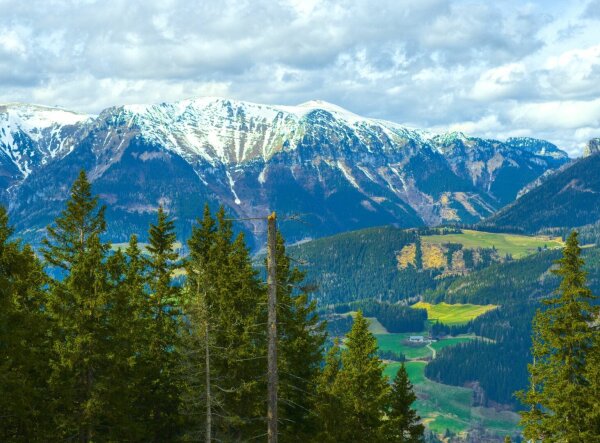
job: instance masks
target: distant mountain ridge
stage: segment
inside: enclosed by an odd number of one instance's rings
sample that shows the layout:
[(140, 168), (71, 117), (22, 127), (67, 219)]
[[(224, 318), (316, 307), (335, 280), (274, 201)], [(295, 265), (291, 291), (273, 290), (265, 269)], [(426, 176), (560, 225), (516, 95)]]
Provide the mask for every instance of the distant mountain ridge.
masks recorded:
[[(117, 106), (106, 109), (96, 116), (79, 114), (60, 109), (20, 104), (0, 105), (0, 200), (7, 205), (20, 233), (36, 238), (61, 209), (71, 182), (81, 167), (88, 171), (96, 191), (109, 206), (110, 238), (124, 241), (133, 231), (142, 234), (160, 203), (175, 216), (184, 236), (205, 201), (214, 206), (223, 203), (234, 216), (241, 218), (256, 217), (274, 209), (283, 214), (302, 213), (306, 222), (281, 224), (290, 241), (390, 223), (405, 227), (457, 222), (476, 222), (514, 200), (519, 190), (545, 172), (569, 162), (567, 154), (546, 141), (516, 137), (503, 142), (472, 137), (459, 133), (433, 134), (385, 121), (362, 117), (327, 102), (313, 101), (296, 106), (274, 106), (217, 98), (200, 98), (171, 103)], [(263, 238), (264, 227), (257, 222), (243, 227), (255, 239)]]
[(540, 179), (514, 202), (480, 223), (480, 227), (531, 233), (550, 228), (574, 228), (595, 223), (600, 221), (600, 153), (598, 139), (592, 139), (586, 149), (586, 155), (571, 164), (564, 166), (555, 172), (547, 174)]

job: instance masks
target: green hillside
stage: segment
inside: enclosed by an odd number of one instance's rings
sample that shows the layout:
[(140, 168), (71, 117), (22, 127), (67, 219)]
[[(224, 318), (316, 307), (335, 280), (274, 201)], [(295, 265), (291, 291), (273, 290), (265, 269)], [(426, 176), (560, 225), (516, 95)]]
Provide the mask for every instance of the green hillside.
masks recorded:
[[(355, 231), (315, 240), (289, 247), (290, 254), (307, 274), (306, 281), (315, 286), (314, 294), (321, 305), (344, 303), (360, 300), (371, 299), (393, 302), (417, 297), (426, 292), (435, 290), (441, 279), (447, 282), (460, 275), (484, 268), (496, 262), (505, 260), (507, 255), (518, 258), (534, 254), (546, 248), (561, 248), (561, 239), (547, 236), (534, 237), (467, 230), (439, 235), (437, 229), (423, 231), (433, 235), (419, 235), (419, 231), (398, 229), (392, 225)], [(422, 252), (417, 259), (419, 247)], [(262, 258), (258, 258), (257, 263), (262, 263)], [(426, 249), (429, 244), (434, 249)]]
[(439, 275), (440, 271), (421, 272), (413, 268), (399, 270), (396, 255), (404, 246), (415, 242), (417, 234), (410, 230), (403, 230), (390, 226), (384, 226), (345, 233), (300, 244), (289, 247), (289, 253), (297, 262), (302, 263), (301, 268), (307, 273), (306, 282), (314, 284), (316, 288), (315, 295), (321, 304), (344, 303), (361, 299), (373, 298), (390, 301), (395, 301), (416, 296), (427, 289), (433, 289), (436, 285), (435, 277)]
[(577, 161), (565, 169), (550, 176), (539, 186), (533, 189), (514, 202), (479, 224), (483, 229), (487, 228), (500, 229), (515, 232), (535, 233), (544, 228), (555, 227), (576, 227), (600, 221), (600, 154), (595, 154)]

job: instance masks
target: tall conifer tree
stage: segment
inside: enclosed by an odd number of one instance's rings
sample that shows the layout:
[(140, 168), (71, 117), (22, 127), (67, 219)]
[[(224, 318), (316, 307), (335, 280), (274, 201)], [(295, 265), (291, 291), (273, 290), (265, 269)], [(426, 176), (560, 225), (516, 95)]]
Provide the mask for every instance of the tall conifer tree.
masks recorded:
[(417, 398), (413, 391), (413, 387), (409, 379), (404, 363), (403, 362), (394, 380), (390, 394), (388, 407), (387, 420), (385, 421), (386, 441), (390, 442), (405, 443), (420, 443), (424, 441), (424, 426), (419, 423), (420, 419), (415, 410), (410, 407)]
[[(330, 377), (335, 376), (331, 388), (326, 390), (325, 399), (331, 402), (330, 406), (325, 408), (325, 416), (321, 418), (321, 427), (330, 428), (322, 435), (323, 441), (340, 442), (355, 442), (358, 435), (363, 441), (376, 442), (385, 441), (384, 423), (383, 419), (386, 412), (386, 405), (390, 389), (386, 379), (383, 375), (383, 364), (377, 356), (377, 343), (375, 338), (369, 330), (369, 323), (359, 311), (354, 319), (353, 325), (345, 340), (346, 349), (341, 352), (341, 366), (338, 371), (334, 368), (337, 364), (335, 354), (329, 356), (331, 368), (326, 368), (326, 372), (331, 371)], [(339, 421), (332, 418), (331, 404), (338, 408)]]
[(308, 441), (316, 432), (316, 421), (313, 413), (317, 394), (316, 387), (322, 359), (322, 349), (325, 339), (324, 324), (320, 322), (316, 310), (316, 301), (311, 302), (301, 286), (305, 274), (291, 264), (291, 259), (286, 255), (285, 244), (282, 234), (278, 233), (276, 246), (278, 319), (279, 414), (281, 422), (279, 429), (282, 440), (291, 442), (295, 441), (302, 442)]
[(227, 219), (223, 206), (217, 213), (213, 249), (211, 261), (212, 287), (208, 293), (213, 299), (208, 301), (212, 315), (217, 325), (214, 336), (214, 345), (217, 350), (214, 362), (216, 390), (221, 391), (220, 408), (222, 417), (219, 428), (222, 433), (232, 439), (245, 439), (264, 433), (260, 417), (264, 416), (262, 392), (261, 388), (264, 384), (266, 343), (264, 339), (264, 317), (260, 316), (264, 313), (266, 297), (264, 288), (254, 267), (242, 233), (234, 239), (231, 222)]
[(107, 259), (108, 274), (112, 293), (113, 291), (111, 313), (107, 325), (107, 331), (109, 338), (109, 352), (106, 357), (112, 361), (110, 388), (110, 407), (106, 412), (110, 426), (106, 428), (105, 438), (116, 441), (138, 441), (147, 440), (152, 427), (148, 425), (148, 416), (144, 414), (143, 393), (149, 388), (141, 376), (144, 372), (145, 366), (142, 357), (148, 345), (144, 308), (147, 301), (147, 295), (144, 289), (144, 266), (136, 235), (132, 235), (128, 246), (124, 253), (119, 249)]
[(82, 442), (95, 440), (99, 428), (106, 426), (104, 412), (108, 409), (106, 392), (110, 385), (106, 379), (110, 374), (110, 361), (105, 357), (109, 351), (107, 327), (112, 294), (108, 282), (105, 259), (109, 246), (99, 239), (105, 228), (104, 209), (98, 207), (97, 197), (92, 196), (91, 186), (83, 170), (72, 187), (71, 195), (66, 208), (56, 220), (55, 225), (48, 228), (48, 237), (43, 240), (43, 254), (47, 263), (63, 275), (63, 280), (53, 280), (46, 308), (55, 325), (53, 339), (54, 356), (52, 360), (53, 372), (51, 382), (56, 402), (55, 409), (56, 430), (61, 438), (74, 438)]
[[(142, 379), (146, 386), (144, 398), (140, 399), (146, 410), (147, 441), (159, 442), (174, 440), (179, 433), (181, 425), (180, 407), (181, 393), (181, 383), (178, 376), (178, 370), (180, 355), (180, 291), (173, 281), (175, 269), (179, 266), (174, 224), (162, 207), (159, 206), (156, 223), (150, 226), (146, 260), (147, 272), (146, 282), (149, 291), (143, 311), (143, 330), (146, 335), (140, 370), (143, 374)], [(130, 244), (130, 255), (137, 255), (134, 246)]]
[[(199, 400), (206, 399), (206, 374), (207, 368), (205, 354), (207, 344), (211, 350), (209, 360), (212, 389), (211, 399), (212, 423), (212, 435), (219, 440), (244, 440), (263, 433), (265, 374), (265, 335), (264, 330), (266, 294), (264, 288), (252, 264), (252, 260), (241, 233), (234, 239), (231, 221), (227, 219), (224, 209), (220, 208), (214, 220), (207, 206), (202, 221), (195, 226), (188, 244), (190, 253), (185, 265), (189, 276), (186, 286), (186, 317), (189, 321), (188, 356), (185, 361), (186, 379), (196, 390), (196, 395), (186, 394), (188, 409), (196, 408), (198, 417), (203, 406)], [(204, 416), (191, 429), (192, 434), (198, 435), (207, 433)], [(210, 334), (207, 342), (206, 325)]]
[(0, 440), (20, 442), (43, 441), (52, 429), (52, 411), (50, 407), (47, 382), (49, 374), (49, 348), (48, 335), (50, 328), (49, 320), (43, 311), (44, 301), (43, 287), (47, 280), (40, 264), (33, 252), (28, 246), (22, 247), (18, 241), (10, 240), (13, 229), (9, 227), (6, 210), (0, 206), (0, 412)]
[(530, 383), (528, 391), (520, 394), (521, 400), (531, 408), (521, 414), (526, 438), (551, 442), (590, 442), (599, 441), (600, 434), (597, 421), (589, 420), (590, 414), (598, 400), (591, 391), (593, 386), (586, 368), (590, 368), (590, 362), (598, 332), (594, 325), (597, 320), (598, 309), (589, 303), (595, 298), (586, 285), (586, 274), (583, 269), (583, 262), (576, 232), (573, 232), (567, 240), (562, 259), (557, 261), (558, 269), (552, 271), (562, 279), (556, 296), (544, 301), (547, 309), (538, 311), (534, 320), (533, 343), (532, 351), (534, 362), (529, 365)]
[(215, 411), (220, 404), (220, 392), (214, 392), (213, 379), (215, 372), (211, 362), (217, 358), (218, 351), (214, 346), (213, 334), (216, 327), (212, 312), (215, 288), (213, 280), (216, 269), (213, 262), (215, 239), (215, 223), (209, 208), (206, 204), (202, 219), (193, 227), (191, 236), (188, 240), (189, 255), (184, 263), (187, 277), (184, 292), (184, 309), (186, 320), (183, 334), (181, 372), (185, 387), (183, 394), (182, 409), (184, 415), (188, 418), (183, 440), (195, 441), (212, 439), (213, 431), (217, 415)]

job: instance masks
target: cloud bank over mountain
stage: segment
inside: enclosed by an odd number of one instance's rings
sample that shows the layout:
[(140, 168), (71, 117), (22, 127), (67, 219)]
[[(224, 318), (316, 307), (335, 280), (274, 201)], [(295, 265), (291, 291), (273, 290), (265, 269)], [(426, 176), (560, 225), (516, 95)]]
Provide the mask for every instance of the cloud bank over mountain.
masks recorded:
[(484, 137), (535, 136), (549, 140), (578, 156), (587, 140), (600, 132), (600, 1), (473, 2), (441, 0), (327, 1), (292, 0), (282, 1), (203, 1), (167, 0), (139, 2), (121, 1), (34, 1), (0, 0), (0, 102), (34, 102), (94, 113), (117, 103), (147, 103), (177, 100), (195, 96), (214, 95), (265, 103), (298, 104), (314, 98), (336, 103), (359, 114), (425, 127), (459, 130)]

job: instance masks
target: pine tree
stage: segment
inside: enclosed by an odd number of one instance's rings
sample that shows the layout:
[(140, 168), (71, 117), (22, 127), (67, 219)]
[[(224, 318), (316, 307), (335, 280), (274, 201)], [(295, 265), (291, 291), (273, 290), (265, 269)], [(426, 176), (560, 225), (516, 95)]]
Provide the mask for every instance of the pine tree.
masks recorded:
[(241, 233), (234, 240), (231, 221), (227, 219), (224, 209), (220, 208), (214, 221), (207, 206), (202, 221), (195, 226), (188, 244), (190, 253), (185, 265), (188, 275), (186, 286), (186, 317), (188, 321), (184, 366), (184, 378), (188, 386), (184, 410), (199, 418), (191, 426), (187, 435), (206, 436), (206, 405), (201, 403), (207, 399), (207, 368), (206, 351), (208, 345), (210, 369), (212, 433), (215, 439), (227, 441), (245, 439), (264, 433), (261, 418), (264, 414), (265, 390), (265, 348), (264, 317), (266, 293), (252, 264), (252, 260)]
[(144, 320), (144, 308), (147, 298), (144, 287), (145, 272), (143, 259), (138, 245), (136, 236), (132, 235), (128, 246), (124, 253), (120, 249), (108, 258), (107, 264), (110, 286), (113, 293), (111, 314), (108, 319), (107, 330), (109, 337), (109, 353), (106, 357), (112, 360), (110, 385), (109, 390), (112, 394), (109, 400), (110, 408), (105, 412), (111, 425), (105, 429), (104, 438), (115, 441), (141, 441), (148, 438), (147, 416), (143, 414), (144, 408), (140, 407), (144, 396), (139, 394), (148, 389), (140, 375), (144, 373), (144, 365), (140, 357), (143, 356), (148, 343)]
[(233, 238), (232, 226), (221, 206), (217, 214), (217, 225), (215, 236), (213, 270), (213, 292), (214, 298), (209, 304), (219, 328), (214, 335), (216, 348), (220, 351), (215, 363), (216, 388), (222, 392), (220, 404), (224, 418), (220, 421), (221, 432), (233, 439), (246, 439), (264, 433), (262, 418), (265, 414), (264, 404), (266, 397), (260, 394), (266, 392), (266, 342), (264, 333), (266, 320), (266, 291), (254, 267), (242, 233)]
[[(368, 328), (368, 322), (359, 310), (356, 316), (351, 330), (346, 337), (345, 344), (347, 348), (341, 355), (341, 369), (338, 371), (329, 394), (329, 398), (335, 398), (339, 405), (339, 420), (325, 436), (325, 441), (354, 442), (359, 435), (363, 441), (375, 442), (385, 441), (385, 436), (383, 418), (386, 412), (386, 401), (389, 395), (389, 387), (383, 375), (383, 364), (377, 356), (377, 343), (375, 338)], [(331, 420), (329, 412), (324, 420)]]
[[(181, 384), (178, 378), (178, 370), (180, 355), (180, 303), (179, 299), (180, 291), (173, 281), (174, 272), (178, 265), (178, 255), (175, 249), (176, 237), (173, 220), (168, 217), (163, 208), (159, 206), (156, 223), (150, 226), (149, 235), (148, 255), (146, 259), (147, 276), (146, 281), (149, 291), (142, 314), (143, 330), (146, 336), (145, 350), (140, 358), (140, 370), (146, 389), (140, 401), (145, 410), (147, 433), (146, 441), (156, 442), (172, 440), (179, 434), (181, 423), (180, 409), (181, 393)], [(137, 255), (134, 247), (130, 245), (130, 254)]]
[(315, 407), (315, 414), (318, 420), (318, 433), (313, 442), (336, 443), (339, 435), (343, 432), (344, 421), (342, 413), (343, 409), (342, 398), (337, 395), (334, 388), (338, 376), (341, 370), (341, 352), (337, 338), (325, 357), (325, 363), (322, 371), (317, 380), (317, 401)]
[(47, 263), (64, 271), (68, 271), (88, 249), (90, 240), (95, 236), (100, 236), (104, 231), (106, 227), (104, 214), (105, 206), (98, 208), (98, 198), (92, 195), (91, 186), (83, 169), (73, 185), (71, 191), (70, 198), (67, 202), (66, 208), (55, 221), (55, 225), (47, 228), (48, 236), (42, 240), (44, 247), (42, 251)]
[(47, 317), (43, 312), (44, 296), (43, 287), (47, 281), (40, 263), (29, 246), (22, 247), (20, 242), (9, 239), (13, 231), (9, 226), (6, 210), (0, 206), (0, 412), (0, 440), (17, 442), (40, 441), (45, 439), (51, 429), (52, 412), (50, 407), (47, 382), (49, 375), (48, 334), (51, 326)]
[(183, 414), (189, 418), (184, 434), (184, 441), (212, 440), (214, 410), (219, 400), (219, 393), (212, 390), (214, 372), (211, 363), (215, 358), (213, 352), (219, 352), (214, 348), (213, 331), (216, 327), (211, 313), (212, 308), (210, 304), (214, 302), (214, 286), (211, 274), (216, 270), (211, 262), (215, 240), (215, 221), (212, 217), (209, 207), (205, 205), (203, 217), (192, 229), (192, 233), (188, 241), (189, 254), (184, 263), (187, 277), (183, 295), (185, 315), (187, 319), (182, 341), (182, 363), (181, 372), (185, 385), (182, 407)]
[(108, 410), (107, 392), (110, 388), (110, 371), (111, 361), (106, 358), (110, 348), (107, 338), (107, 327), (113, 295), (109, 284), (105, 259), (110, 246), (99, 239), (105, 228), (104, 208), (98, 208), (97, 197), (93, 197), (86, 174), (82, 171), (72, 188), (71, 195), (66, 208), (56, 220), (54, 226), (48, 228), (48, 237), (43, 240), (43, 254), (47, 263), (62, 273), (63, 279), (52, 281), (50, 293), (45, 307), (55, 326), (53, 330), (53, 349), (51, 387), (55, 401), (55, 412), (56, 432), (60, 438), (75, 438), (82, 442), (89, 442), (96, 438), (99, 429), (106, 425), (104, 412)]
[(598, 309), (589, 303), (595, 298), (586, 286), (586, 274), (582, 268), (584, 263), (580, 256), (581, 252), (578, 242), (577, 233), (573, 232), (567, 240), (562, 257), (558, 262), (558, 269), (552, 271), (562, 279), (557, 296), (544, 301), (547, 307), (545, 311), (539, 310), (534, 318), (533, 344), (532, 351), (534, 363), (529, 365), (530, 385), (528, 392), (520, 392), (520, 399), (531, 408), (520, 415), (526, 438), (551, 442), (588, 442), (599, 441), (600, 434), (589, 418), (590, 411), (593, 411), (597, 398), (592, 397), (592, 385), (587, 377), (586, 370), (589, 366), (597, 333), (594, 326)]
[(316, 385), (322, 359), (322, 349), (325, 339), (324, 326), (316, 313), (316, 301), (308, 302), (308, 296), (300, 286), (304, 279), (304, 273), (292, 266), (290, 258), (286, 254), (284, 238), (278, 233), (276, 246), (278, 319), (279, 408), (279, 416), (282, 423), (278, 428), (283, 441), (293, 441), (304, 442), (314, 435), (317, 427), (313, 412), (316, 398)]
[(418, 443), (423, 442), (424, 426), (419, 423), (420, 419), (415, 410), (410, 407), (417, 398), (413, 391), (413, 387), (409, 379), (404, 363), (403, 362), (394, 380), (389, 399), (389, 406), (388, 419), (385, 423), (387, 441), (391, 442), (408, 443)]

